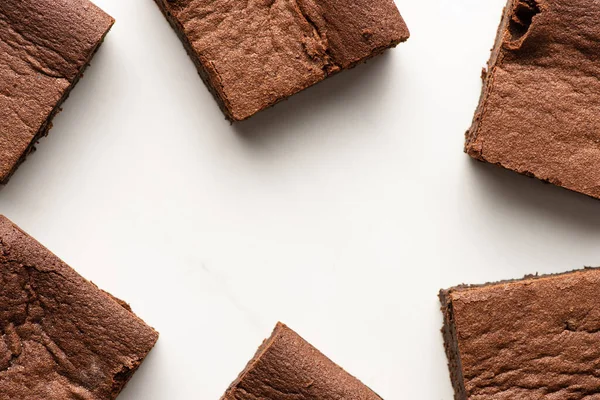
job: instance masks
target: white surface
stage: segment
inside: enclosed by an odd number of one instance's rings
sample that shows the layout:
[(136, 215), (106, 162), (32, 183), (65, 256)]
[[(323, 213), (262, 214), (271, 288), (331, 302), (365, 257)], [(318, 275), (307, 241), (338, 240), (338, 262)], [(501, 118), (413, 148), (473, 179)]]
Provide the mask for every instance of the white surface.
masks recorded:
[(89, 279), (132, 304), (134, 311), (161, 332), (159, 343), (119, 400), (218, 399), (278, 320), (285, 322), (337, 362), (387, 399), (452, 399), (439, 328), (442, 322), (436, 295), (440, 287), (518, 277), (530, 272), (551, 273), (600, 263), (600, 202), (470, 160), (462, 151), (464, 131), (468, 128), (480, 93), (480, 72), (488, 58), (505, 0), (397, 0), (413, 36), (407, 43), (368, 64), (340, 74), (239, 125), (227, 124), (175, 35), (152, 0), (97, 0), (98, 4), (117, 19), (117, 24), (59, 115), (49, 136), (0, 193), (0, 210)]

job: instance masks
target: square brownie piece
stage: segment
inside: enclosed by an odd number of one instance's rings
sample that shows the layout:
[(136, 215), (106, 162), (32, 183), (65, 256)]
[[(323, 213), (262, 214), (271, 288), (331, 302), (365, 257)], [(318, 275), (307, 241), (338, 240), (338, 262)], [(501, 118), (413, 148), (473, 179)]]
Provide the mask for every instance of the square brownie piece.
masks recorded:
[(600, 199), (600, 45), (600, 3), (586, 0), (510, 0), (506, 7), (484, 81), (483, 93), (472, 126), (466, 136), (466, 152), (472, 157)]
[(600, 384), (600, 304), (598, 300), (600, 293), (600, 269), (585, 269), (559, 275), (529, 276), (517, 281), (507, 281), (476, 286), (460, 286), (440, 291), (440, 297), (444, 319), (443, 335), (456, 400), (551, 399), (598, 399)]
[(62, 400), (69, 399), (92, 400), (114, 400), (157, 341), (159, 335), (134, 314), (127, 304), (111, 296), (83, 278), (48, 250), (4, 217), (0, 215), (0, 400)]
[(314, 400), (381, 400), (381, 398), (358, 380), (349, 374), (321, 353), (284, 324), (278, 323), (271, 337), (263, 342), (254, 357), (240, 375), (227, 390), (221, 400), (254, 400), (258, 399), (279, 400), (299, 399)]
[(347, 69), (408, 39), (409, 32), (393, 0), (167, 0), (155, 0), (179, 36), (198, 69), (200, 75), (216, 99), (228, 119), (235, 121), (243, 120), (308, 87), (343, 69)]
[(0, 5), (0, 184), (5, 184), (18, 166), (34, 148), (35, 143), (51, 129), (51, 121), (58, 111), (60, 106), (81, 76), (95, 51), (114, 22), (112, 18), (87, 0), (1, 0)]

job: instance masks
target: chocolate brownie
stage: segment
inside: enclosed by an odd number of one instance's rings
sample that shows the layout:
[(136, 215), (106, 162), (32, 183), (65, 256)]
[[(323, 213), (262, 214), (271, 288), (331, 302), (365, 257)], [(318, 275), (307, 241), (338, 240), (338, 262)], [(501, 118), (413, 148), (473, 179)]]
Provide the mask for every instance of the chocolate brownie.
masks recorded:
[(0, 184), (5, 184), (17, 167), (34, 148), (35, 143), (51, 129), (51, 121), (78, 80), (93, 54), (114, 22), (112, 18), (87, 0), (1, 0), (0, 5)]
[(215, 97), (228, 119), (236, 121), (243, 120), (308, 87), (343, 69), (347, 69), (408, 39), (409, 32), (393, 0), (256, 0), (155, 0), (179, 36), (198, 69), (201, 77)]
[(155, 344), (159, 334), (134, 315), (127, 304), (102, 291), (79, 275), (62, 261), (4, 217), (0, 215), (0, 400), (112, 400), (116, 397)]
[(600, 28), (597, 22), (600, 18), (600, 3), (586, 0), (510, 0), (506, 7), (484, 81), (483, 93), (471, 128), (466, 134), (466, 152), (472, 157), (600, 199), (600, 119), (598, 112), (600, 101)]
[(572, 400), (597, 398), (600, 392), (600, 305), (598, 298), (600, 291), (600, 269), (587, 269), (557, 275), (528, 276), (521, 280), (500, 282), (476, 286), (460, 286), (440, 292), (444, 322), (443, 333), (456, 400), (547, 399), (567, 399)]
[(227, 390), (221, 400), (253, 400), (257, 399), (274, 400), (302, 399), (307, 400), (381, 400), (380, 397), (355, 378), (334, 363), (285, 325), (278, 323), (271, 337), (263, 342), (253, 359), (249, 363), (245, 369)]

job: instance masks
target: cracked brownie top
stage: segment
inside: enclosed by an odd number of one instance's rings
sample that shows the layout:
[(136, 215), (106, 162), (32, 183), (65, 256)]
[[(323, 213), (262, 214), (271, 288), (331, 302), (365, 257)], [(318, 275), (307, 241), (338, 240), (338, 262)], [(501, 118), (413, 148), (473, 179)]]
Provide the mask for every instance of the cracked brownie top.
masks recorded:
[(283, 400), (293, 399), (306, 400), (381, 400), (381, 398), (357, 379), (349, 374), (325, 356), (284, 324), (278, 323), (271, 337), (264, 342), (245, 369), (233, 383), (222, 398), (222, 400), (251, 400), (260, 399)]
[(502, 282), (478, 286), (461, 286), (440, 292), (445, 319), (444, 338), (457, 400), (551, 399), (576, 400), (597, 398), (600, 394), (600, 308), (598, 301), (600, 290), (600, 269), (586, 269), (564, 274), (527, 277), (523, 280)]
[(407, 39), (409, 32), (393, 1), (389, 0), (216, 0), (155, 0), (180, 36), (198, 68), (201, 75), (230, 119), (242, 120), (305, 88), (322, 80), (332, 73), (351, 66)]
[(87, 0), (1, 0), (0, 5), (0, 183), (5, 183), (18, 165), (33, 148), (35, 141), (47, 133), (52, 118), (89, 61), (94, 51), (114, 22), (112, 18)]
[(127, 305), (104, 292), (78, 274), (53, 254), (5, 218), (0, 215), (0, 400), (113, 400), (157, 341), (158, 334), (132, 313)]

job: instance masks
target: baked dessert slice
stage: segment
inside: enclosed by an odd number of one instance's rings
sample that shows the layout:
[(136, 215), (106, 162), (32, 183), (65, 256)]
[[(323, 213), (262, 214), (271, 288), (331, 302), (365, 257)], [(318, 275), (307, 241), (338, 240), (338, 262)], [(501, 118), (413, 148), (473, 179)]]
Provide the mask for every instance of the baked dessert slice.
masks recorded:
[(380, 397), (355, 378), (334, 363), (284, 324), (278, 323), (271, 337), (263, 342), (254, 357), (240, 375), (227, 390), (221, 400), (288, 400), (292, 398), (300, 400), (381, 400)]
[(4, 217), (0, 215), (0, 400), (114, 400), (157, 341), (159, 334), (135, 315), (127, 304), (111, 296), (83, 278), (48, 250)]
[(472, 157), (600, 199), (600, 71), (600, 29), (597, 22), (600, 17), (600, 3), (583, 0), (510, 0), (506, 7), (484, 81), (482, 96), (472, 126), (466, 136), (466, 152)]
[(228, 119), (235, 121), (243, 120), (312, 85), (341, 70), (349, 68), (409, 38), (409, 32), (393, 0), (264, 0), (256, 1), (236, 0), (155, 0), (179, 36), (197, 68), (201, 77), (216, 99)]
[(37, 141), (48, 133), (53, 118), (58, 112), (61, 105), (82, 75), (83, 71), (114, 22), (111, 17), (87, 0), (1, 0), (0, 5), (0, 184), (5, 184), (18, 166), (34, 148)]
[(572, 400), (597, 398), (600, 386), (600, 304), (597, 299), (600, 293), (600, 269), (585, 269), (558, 275), (528, 276), (521, 280), (509, 281), (472, 286), (460, 286), (440, 291), (440, 298), (444, 317), (443, 336), (456, 400), (551, 399), (568, 399)]

